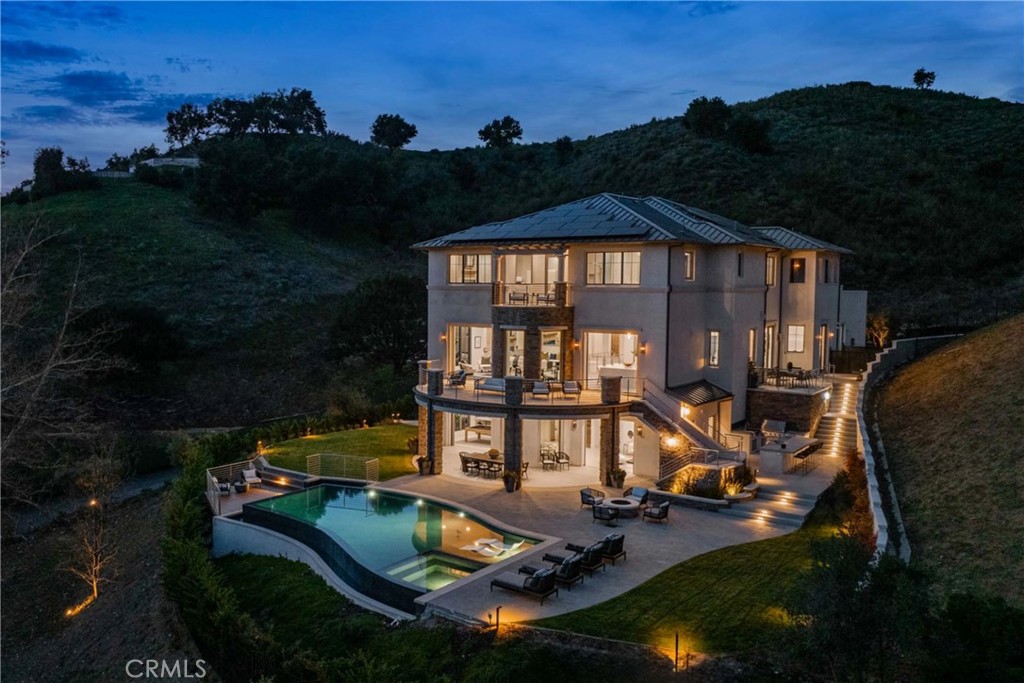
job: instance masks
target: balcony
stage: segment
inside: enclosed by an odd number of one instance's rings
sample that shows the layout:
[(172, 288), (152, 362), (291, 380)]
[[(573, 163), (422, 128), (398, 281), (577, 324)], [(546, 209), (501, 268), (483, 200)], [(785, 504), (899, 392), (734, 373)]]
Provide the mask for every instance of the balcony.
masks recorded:
[[(523, 408), (549, 409), (556, 408), (564, 410), (580, 407), (606, 406), (608, 402), (602, 399), (602, 382), (599, 378), (576, 380), (579, 392), (566, 391), (566, 381), (546, 381), (548, 392), (544, 394), (533, 391), (533, 385), (542, 380), (523, 380), (522, 404), (515, 404)], [(426, 382), (418, 385), (415, 389), (416, 393), (446, 402), (473, 404), (481, 407), (492, 406), (497, 407), (509, 405), (504, 380), (497, 378), (479, 378), (475, 380), (471, 377), (463, 384), (452, 384), (448, 378), (444, 379), (439, 393), (431, 393)], [(622, 378), (617, 403), (625, 403), (643, 398), (643, 380)]]
[(492, 286), (492, 305), (501, 306), (563, 307), (572, 305), (570, 296), (571, 288), (568, 282), (559, 282), (548, 284), (532, 284), (495, 282)]

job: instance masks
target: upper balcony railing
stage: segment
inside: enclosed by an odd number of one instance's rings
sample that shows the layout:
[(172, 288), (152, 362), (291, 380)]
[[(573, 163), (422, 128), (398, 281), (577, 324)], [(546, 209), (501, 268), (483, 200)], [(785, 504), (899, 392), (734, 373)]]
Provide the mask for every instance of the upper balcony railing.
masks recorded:
[(765, 386), (783, 389), (808, 389), (817, 390), (830, 387), (833, 381), (834, 365), (826, 369), (817, 369), (805, 370), (797, 367), (785, 368), (774, 368), (752, 367), (749, 373), (749, 388), (755, 388)]
[(569, 283), (561, 282), (546, 284), (531, 284), (495, 282), (492, 287), (492, 304), (506, 306), (563, 306), (572, 305), (570, 294), (571, 290)]

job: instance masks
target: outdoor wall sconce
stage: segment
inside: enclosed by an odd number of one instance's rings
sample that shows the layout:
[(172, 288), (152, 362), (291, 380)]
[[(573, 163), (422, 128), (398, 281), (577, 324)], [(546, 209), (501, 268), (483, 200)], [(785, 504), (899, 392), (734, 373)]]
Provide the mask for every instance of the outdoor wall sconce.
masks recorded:
[(440, 339), (442, 343), (446, 343), (448, 338), (446, 332), (442, 332), (440, 335)]
[(574, 339), (573, 339), (572, 344), (572, 348), (577, 351), (580, 347), (580, 342)]
[(646, 355), (648, 350), (648, 346), (646, 342), (639, 344), (638, 350), (641, 355)]
[(643, 437), (643, 426), (637, 423), (636, 428), (636, 435), (639, 439)]

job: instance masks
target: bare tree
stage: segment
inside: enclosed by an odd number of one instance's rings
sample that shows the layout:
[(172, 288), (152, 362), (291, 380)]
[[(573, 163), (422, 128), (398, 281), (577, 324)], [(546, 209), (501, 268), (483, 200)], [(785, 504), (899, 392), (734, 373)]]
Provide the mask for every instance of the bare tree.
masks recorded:
[(116, 556), (114, 544), (107, 533), (106, 522), (106, 513), (112, 501), (113, 493), (123, 480), (126, 472), (124, 459), (118, 451), (116, 443), (111, 440), (99, 439), (94, 443), (91, 455), (78, 463), (75, 485), (87, 498), (87, 505), (74, 526), (73, 539), (68, 560), (63, 569), (87, 584), (91, 592), (85, 600), (67, 611), (67, 616), (74, 616), (99, 596), (100, 585), (111, 580), (111, 566)]
[(868, 316), (867, 325), (867, 332), (873, 342), (877, 348), (884, 348), (888, 340), (891, 331), (888, 316), (884, 313), (873, 313)]
[(46, 230), (37, 221), (22, 225), (5, 220), (0, 257), (0, 362), (3, 371), (0, 380), (0, 449), (3, 460), (3, 477), (0, 486), (6, 508), (12, 503), (33, 504), (40, 493), (51, 490), (55, 482), (67, 474), (65, 461), (56, 445), (89, 430), (89, 399), (78, 389), (89, 378), (117, 367), (127, 367), (127, 363), (108, 354), (105, 350), (116, 337), (117, 330), (103, 326), (86, 329), (77, 322), (85, 310), (81, 303), (82, 268), (80, 258), (65, 284), (60, 300), (46, 299), (41, 291), (40, 278), (47, 265), (43, 248), (63, 235)]

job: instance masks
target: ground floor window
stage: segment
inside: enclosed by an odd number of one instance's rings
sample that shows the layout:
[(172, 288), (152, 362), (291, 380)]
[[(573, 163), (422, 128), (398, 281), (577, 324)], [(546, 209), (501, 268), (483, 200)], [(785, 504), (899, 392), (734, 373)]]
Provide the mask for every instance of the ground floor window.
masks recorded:
[(804, 326), (800, 325), (789, 325), (787, 329), (787, 352), (794, 353), (804, 353)]

